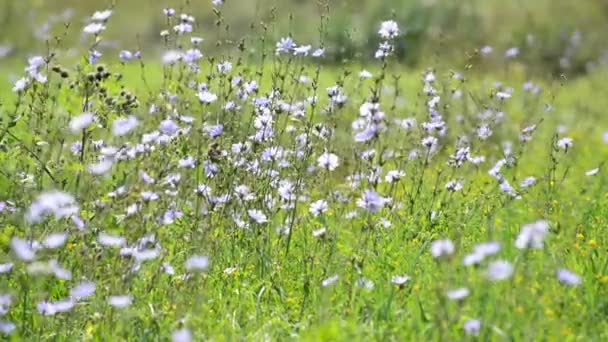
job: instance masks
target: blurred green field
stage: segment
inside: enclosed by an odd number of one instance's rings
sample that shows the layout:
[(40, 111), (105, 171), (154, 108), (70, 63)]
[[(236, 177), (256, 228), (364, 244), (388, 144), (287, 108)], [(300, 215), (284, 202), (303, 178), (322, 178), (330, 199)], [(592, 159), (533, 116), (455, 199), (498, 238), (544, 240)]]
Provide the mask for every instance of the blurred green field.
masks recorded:
[[(268, 34), (273, 41), (290, 32), (298, 42), (319, 42), (318, 30), (321, 13), (330, 17), (323, 38), (329, 50), (327, 61), (340, 62), (344, 60), (369, 61), (378, 42), (376, 36), (377, 24), (389, 16), (402, 23), (407, 35), (397, 47), (398, 61), (413, 66), (427, 66), (429, 58), (440, 58), (464, 64), (468, 53), (487, 44), (494, 46), (497, 61), (501, 61), (505, 50), (515, 46), (520, 48), (521, 58), (531, 70), (543, 76), (558, 75), (564, 71), (572, 75), (587, 72), (596, 65), (606, 63), (608, 57), (605, 34), (608, 29), (608, 0), (589, 0), (580, 2), (567, 0), (502, 1), (498, 0), (397, 0), (379, 1), (325, 0), (315, 1), (291, 0), (285, 1), (263, 0), (240, 1), (228, 0), (222, 8), (223, 26), (228, 25), (228, 30), (215, 30), (216, 17), (211, 10), (211, 1), (169, 0), (159, 4), (156, 0), (103, 1), (55, 0), (25, 0), (21, 1), (4, 1), (0, 6), (0, 44), (4, 42), (14, 47), (13, 55), (21, 56), (45, 48), (44, 40), (48, 32), (59, 34), (65, 32), (62, 22), (71, 21), (69, 42), (78, 42), (81, 21), (95, 11), (114, 6), (116, 13), (106, 34), (107, 38), (115, 48), (157, 50), (160, 42), (159, 34), (165, 23), (159, 7), (185, 8), (198, 19), (196, 31), (213, 44), (217, 39), (234, 43), (245, 37), (254, 37), (262, 31), (262, 22), (269, 28)], [(209, 54), (218, 54), (225, 49), (211, 46)]]
[[(606, 33), (608, 21), (608, 1), (519, 0), (330, 1), (327, 13), (324, 1), (228, 0), (221, 13), (214, 14), (209, 1), (131, 0), (113, 1), (7, 0), (0, 4), (0, 43), (12, 48), (0, 61), (0, 334), (10, 341), (170, 341), (607, 341), (608, 335), (608, 179), (605, 168), (608, 157)], [(165, 50), (190, 48), (186, 34), (163, 42), (158, 32), (169, 27), (160, 9), (165, 5), (196, 15), (195, 35), (204, 37), (203, 58), (194, 63), (160, 63)], [(53, 188), (74, 196), (78, 208), (74, 215), (33, 222), (26, 220), (40, 193)], [(406, 33), (395, 40), (395, 57), (379, 61), (371, 57), (377, 47), (379, 23), (393, 16)], [(328, 47), (325, 59), (274, 53), (275, 41), (290, 34), (299, 42)], [(114, 13), (99, 41), (81, 34), (87, 15), (113, 5)], [(373, 103), (382, 109), (379, 134), (366, 141), (357, 140), (359, 120), (373, 120), (362, 108)], [(516, 244), (525, 225), (545, 219), (548, 227), (538, 248), (520, 248)], [(13, 91), (27, 64), (27, 58), (41, 53), (46, 59), (35, 69), (47, 78)], [(482, 243), (497, 242), (501, 247), (472, 266), (463, 261)], [(389, 200), (376, 211), (360, 200), (370, 189)], [(514, 268), (499, 280), (490, 277), (490, 266), (497, 261), (507, 262)], [(15, 238), (40, 242), (32, 257), (15, 247)], [(450, 238), (456, 249), (434, 257), (433, 243)], [(123, 49), (143, 51), (141, 60), (120, 61), (117, 54)], [(94, 292), (77, 299), (72, 292), (82, 282), (93, 282)], [(319, 159), (331, 151), (340, 160), (334, 170), (323, 166)], [(116, 123), (128, 117), (137, 121), (125, 134), (116, 132)], [(207, 256), (209, 263), (194, 270), (187, 264), (192, 256)], [(48, 248), (47, 236), (66, 232), (62, 245)], [(89, 112), (96, 120), (74, 130), (74, 120)], [(255, 138), (265, 124), (274, 128), (272, 140)], [(111, 159), (110, 171), (94, 173), (90, 166)], [(311, 209), (316, 200), (327, 200), (328, 209), (320, 215)], [(116, 295), (131, 296), (128, 305), (113, 305), (109, 298)], [(453, 159), (464, 146), (472, 154), (459, 165)], [(63, 300), (73, 300), (67, 312), (50, 312)], [(333, 86), (348, 97), (344, 103), (334, 104)], [(100, 61), (87, 61), (92, 47), (104, 53)], [(477, 50), (486, 44), (494, 47), (494, 53), (483, 57)], [(423, 140), (437, 136), (437, 149), (433, 153)], [(294, 183), (295, 195), (283, 197), (285, 183)], [(399, 181), (388, 181), (388, 171), (404, 171)], [(171, 122), (184, 129), (169, 134), (162, 130)], [(505, 58), (506, 49), (520, 47), (517, 58)], [(102, 244), (102, 233), (125, 240)], [(232, 61), (232, 70), (220, 73), (219, 62)], [(205, 102), (199, 93), (208, 90), (218, 97)], [(428, 128), (438, 116), (447, 129)], [(574, 276), (564, 280), (556, 270), (571, 270)], [(161, 131), (169, 140), (145, 140)], [(150, 253), (140, 261), (129, 249)], [(257, 220), (249, 210), (258, 210), (268, 216)], [(248, 46), (241, 52), (236, 47), (243, 36)], [(185, 328), (194, 338), (175, 338)], [(451, 190), (447, 184), (460, 181), (463, 189)], [(473, 320), (480, 320), (479, 329), (465, 328)], [(251, 80), (260, 88), (245, 94)], [(506, 179), (517, 196), (502, 187)], [(522, 185), (532, 175), (536, 185)], [(209, 133), (221, 123), (220, 135)], [(465, 288), (462, 298), (451, 291)], [(498, 164), (501, 178), (492, 173)], [(573, 139), (567, 147), (558, 141)]]

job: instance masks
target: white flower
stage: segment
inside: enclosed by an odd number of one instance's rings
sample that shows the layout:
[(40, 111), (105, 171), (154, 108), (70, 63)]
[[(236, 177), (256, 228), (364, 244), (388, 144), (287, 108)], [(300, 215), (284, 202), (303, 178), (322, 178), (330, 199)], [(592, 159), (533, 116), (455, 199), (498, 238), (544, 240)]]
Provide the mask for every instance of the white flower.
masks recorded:
[(191, 257), (186, 260), (185, 265), (186, 270), (191, 271), (202, 271), (208, 268), (209, 264), (209, 259), (207, 258), (209, 257), (196, 255)]
[(486, 45), (486, 46), (481, 47), (480, 50), (479, 50), (482, 55), (488, 55), (492, 53), (493, 49), (491, 46)]
[(338, 281), (339, 277), (337, 274), (332, 276), (331, 276), (323, 280), (321, 284), (324, 287), (330, 286), (331, 285)]
[(324, 213), (328, 210), (328, 204), (326, 200), (321, 199), (310, 204), (309, 212), (314, 216), (318, 216)]
[(177, 330), (172, 333), (172, 342), (191, 342), (192, 340), (192, 335), (190, 331), (190, 330), (184, 328), (184, 329)]
[(0, 333), (4, 334), (5, 335), (11, 335), (14, 331), (16, 329), (16, 325), (13, 323), (9, 321), (0, 321)]
[(115, 120), (112, 125), (112, 132), (114, 136), (123, 136), (127, 134), (137, 126), (139, 122), (135, 116), (131, 115), (125, 118), (119, 118)]
[(70, 291), (71, 297), (76, 300), (79, 300), (87, 298), (91, 296), (95, 293), (96, 287), (95, 283), (87, 281), (84, 281), (75, 287)]
[(96, 175), (103, 175), (108, 173), (112, 168), (113, 164), (112, 160), (108, 159), (104, 159), (96, 163), (88, 165), (88, 170), (91, 174)]
[(50, 249), (54, 249), (60, 247), (64, 245), (67, 239), (68, 235), (67, 233), (54, 233), (56, 234), (51, 234), (49, 235), (43, 240), (42, 245), (46, 248)]
[(225, 61), (217, 65), (217, 71), (223, 74), (230, 72), (232, 69), (232, 63), (228, 61)]
[(41, 193), (30, 206), (25, 216), (26, 220), (31, 223), (38, 223), (48, 216), (53, 215), (59, 219), (77, 214), (79, 207), (76, 205), (74, 197), (67, 193), (55, 190)]
[(317, 162), (319, 167), (327, 170), (332, 171), (336, 169), (339, 165), (339, 160), (338, 156), (332, 153), (325, 152), (325, 153), (318, 157)]
[(72, 279), (72, 275), (70, 271), (61, 267), (57, 261), (58, 260), (50, 260), (48, 264), (55, 277), (62, 280), (70, 280)]
[(72, 119), (69, 124), (69, 127), (72, 133), (79, 133), (83, 130), (89, 127), (94, 121), (95, 117), (92, 113), (88, 112), (85, 112), (80, 115), (73, 118)]
[(475, 319), (471, 319), (464, 322), (463, 328), (466, 334), (474, 336), (478, 336), (481, 328), (481, 323), (479, 320)]
[(91, 18), (92, 21), (106, 21), (110, 18), (112, 14), (112, 10), (106, 10), (102, 11), (95, 11)]
[(133, 298), (131, 295), (114, 295), (116, 296), (112, 296), (108, 297), (108, 304), (111, 306), (118, 308), (124, 308), (129, 306), (132, 304)]
[(508, 92), (500, 92), (500, 91), (496, 93), (496, 97), (501, 100), (508, 99), (512, 97), (512, 94)]
[(223, 273), (227, 275), (230, 275), (237, 271), (237, 268), (235, 267), (229, 267), (225, 269), (224, 269)]
[(10, 272), (13, 268), (13, 263), (2, 263), (4, 264), (0, 264), (0, 274), (2, 274)]
[(359, 78), (364, 79), (368, 79), (373, 77), (372, 73), (366, 70), (362, 70), (359, 74)]
[(312, 48), (312, 46), (310, 45), (301, 45), (303, 46), (295, 47), (293, 48), (293, 52), (295, 56), (299, 55), (308, 56), (309, 53)]
[(267, 223), (269, 221), (268, 220), (266, 216), (262, 211), (255, 209), (251, 209), (247, 211), (250, 218), (259, 224)]
[(21, 78), (14, 83), (14, 85), (12, 89), (13, 92), (17, 92), (17, 93), (22, 91), (29, 85), (30, 81), (28, 78)]
[(322, 237), (326, 234), (327, 230), (325, 227), (322, 227), (322, 228), (315, 230), (313, 230), (312, 235), (313, 233), (313, 237), (318, 238)]
[(172, 265), (166, 262), (162, 264), (162, 268), (163, 272), (164, 272), (169, 275), (174, 275), (175, 273), (175, 271)]
[(391, 278), (391, 282), (396, 285), (401, 286), (406, 285), (404, 284), (410, 280), (410, 276), (406, 275), (396, 275)]
[(167, 65), (171, 65), (176, 63), (182, 59), (183, 57), (183, 53), (179, 51), (175, 50), (169, 50), (164, 53), (161, 60), (163, 64)]
[(436, 240), (432, 242), (431, 247), (431, 253), (434, 258), (439, 258), (444, 256), (448, 256), (454, 253), (455, 249), (455, 248), (451, 240), (445, 239), (441, 240)]
[(291, 37), (285, 37), (280, 39), (280, 41), (276, 43), (276, 55), (280, 55), (280, 54), (288, 52), (292, 50), (297, 46)]
[(536, 178), (531, 176), (526, 178), (521, 182), (521, 186), (524, 188), (530, 187), (536, 183)]
[(585, 173), (588, 176), (593, 176), (598, 174), (599, 172), (599, 168), (595, 168), (595, 169), (590, 170)]
[(325, 53), (325, 49), (323, 48), (319, 48), (314, 51), (313, 50), (312, 56), (316, 58), (322, 57)]
[(210, 92), (205, 90), (198, 93), (198, 97), (201, 102), (204, 103), (208, 104), (212, 103), (216, 101), (218, 97), (214, 94)]
[(375, 285), (374, 282), (366, 278), (362, 277), (357, 280), (357, 286), (364, 288), (368, 290), (369, 290), (373, 289)]
[(543, 248), (543, 243), (545, 239), (549, 232), (549, 223), (543, 220), (539, 220), (539, 221), (529, 224), (524, 225), (521, 230), (515, 242), (515, 246), (519, 249), (532, 248)]
[(15, 237), (11, 238), (11, 247), (13, 251), (17, 256), (20, 259), (24, 261), (32, 261), (35, 257), (35, 251), (32, 247), (31, 243), (25, 240)]
[(449, 181), (446, 185), (445, 188), (450, 191), (455, 192), (462, 190), (463, 186), (461, 182), (452, 180), (453, 181)]
[(395, 21), (391, 20), (387, 21), (382, 22), (381, 26), (378, 32), (379, 35), (384, 39), (393, 39), (397, 37), (400, 33), (400, 31), (398, 25)]
[(178, 167), (181, 168), (194, 168), (196, 165), (196, 161), (193, 157), (189, 156), (186, 156), (188, 157), (179, 160), (178, 163)]
[(104, 25), (101, 23), (93, 22), (84, 27), (83, 31), (84, 33), (96, 35), (105, 30), (105, 25)]
[(519, 48), (517, 47), (511, 47), (505, 51), (505, 57), (508, 58), (512, 58), (516, 57), (519, 53)]
[(108, 234), (104, 232), (100, 232), (97, 238), (98, 243), (99, 243), (104, 246), (111, 247), (121, 247), (125, 245), (126, 244), (126, 240), (124, 237), (112, 235)]
[(566, 269), (559, 269), (557, 272), (557, 277), (560, 282), (565, 285), (574, 286), (580, 285), (582, 281), (580, 277), (576, 274)]
[(467, 288), (462, 287), (464, 288), (459, 288), (447, 291), (447, 297), (451, 300), (462, 300), (469, 296), (470, 292), (471, 291)]
[(70, 311), (74, 307), (75, 303), (72, 299), (65, 299), (67, 300), (62, 300), (54, 302), (49, 302), (45, 301), (37, 303), (37, 309), (39, 313), (43, 315), (48, 316), (54, 315), (58, 313), (62, 313)]
[(489, 242), (487, 243), (477, 244), (474, 249), (473, 253), (466, 255), (463, 261), (464, 266), (468, 266), (475, 265), (480, 263), (488, 256), (496, 254), (500, 251), (501, 247), (499, 242)]
[(405, 176), (405, 172), (404, 172), (400, 170), (390, 170), (392, 171), (388, 171), (386, 176), (385, 177), (385, 181), (389, 183), (393, 183), (398, 181), (403, 177)]
[(566, 138), (562, 138), (557, 141), (557, 145), (560, 149), (567, 150), (573, 146), (573, 139), (568, 137), (564, 137)]
[(421, 142), (422, 145), (427, 148), (427, 149), (432, 150), (437, 146), (438, 140), (438, 139), (432, 136), (426, 136), (428, 137), (423, 138)]
[(508, 279), (513, 274), (514, 270), (512, 264), (506, 261), (502, 260), (498, 260), (493, 262), (489, 264), (486, 272), (486, 276), (489, 280), (494, 281), (498, 281)]

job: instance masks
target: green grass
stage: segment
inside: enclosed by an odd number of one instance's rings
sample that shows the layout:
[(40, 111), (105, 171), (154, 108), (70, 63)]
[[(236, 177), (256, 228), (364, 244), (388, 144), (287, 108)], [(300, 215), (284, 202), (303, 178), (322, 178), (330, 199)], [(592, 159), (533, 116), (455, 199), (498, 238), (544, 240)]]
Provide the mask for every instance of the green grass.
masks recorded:
[[(185, 65), (162, 66), (152, 54), (137, 62), (122, 64), (108, 55), (102, 60), (104, 69), (116, 75), (98, 83), (86, 79), (100, 67), (60, 54), (49, 62), (49, 68), (60, 64), (70, 74), (65, 80), (50, 70), (47, 84), (36, 84), (17, 94), (10, 83), (0, 83), (0, 201), (13, 202), (18, 212), (0, 211), (0, 263), (14, 262), (12, 271), (0, 275), (0, 292), (13, 296), (9, 312), (0, 319), (17, 325), (11, 340), (120, 340), (165, 341), (178, 329), (189, 328), (196, 340), (410, 341), (495, 340), (606, 340), (608, 336), (607, 182), (605, 165), (608, 148), (601, 135), (608, 130), (604, 117), (608, 99), (602, 93), (608, 70), (600, 68), (579, 78), (539, 78), (524, 60), (496, 66), (476, 57), (464, 64), (436, 55), (425, 62), (437, 75), (433, 85), (441, 99), (437, 109), (449, 129), (439, 139), (439, 150), (430, 158), (407, 158), (428, 134), (420, 125), (429, 119), (428, 96), (421, 80), (427, 69), (412, 69), (390, 62), (326, 65), (309, 58), (276, 57), (270, 52), (264, 63), (233, 51), (224, 53), (236, 65), (226, 78), (215, 71), (217, 62), (200, 61), (201, 72), (191, 74)], [(270, 146), (303, 151), (301, 155), (286, 153), (283, 161), (259, 161), (261, 173), (250, 172), (231, 151), (233, 143), (250, 141), (255, 132), (251, 120), (261, 113), (252, 104), (252, 98), (268, 95), (271, 90), (280, 91), (280, 98), (290, 105), (318, 95), (318, 105), (305, 105), (303, 116), (289, 115), (277, 105), (272, 108), (276, 138), (254, 144), (243, 156), (249, 164), (259, 160)], [(186, 114), (195, 118), (191, 131), (130, 160), (117, 161), (106, 177), (86, 172), (101, 152), (91, 146), (97, 139), (117, 148), (141, 143), (142, 134), (156, 130), (164, 119)], [(39, 192), (57, 188), (74, 196), (87, 229), (79, 230), (71, 220), (50, 218), (34, 225), (23, 217)], [(129, 245), (151, 233), (160, 244), (160, 255), (133, 272), (134, 261), (97, 242), (100, 232), (123, 236)], [(360, 106), (380, 94), (380, 106), (386, 115), (387, 132), (367, 142), (354, 142), (351, 124), (359, 115)], [(10, 244), (14, 237), (41, 241), (52, 232), (69, 232), (67, 243), (61, 248), (37, 251), (36, 262), (20, 260)], [(96, 283), (95, 295), (80, 301), (68, 312), (45, 316), (37, 311), (37, 302), (67, 299), (72, 288), (85, 279)], [(543, 219), (551, 225), (543, 248), (520, 250), (513, 245), (523, 225)], [(504, 157), (504, 142), (512, 142), (513, 162), (500, 171), (521, 196), (519, 200), (499, 191), (497, 180), (487, 172)], [(250, 200), (233, 199), (224, 205), (213, 206), (209, 195), (197, 196), (193, 190), (201, 183), (213, 188), (212, 195), (234, 194), (238, 185), (247, 185), (255, 196)], [(500, 241), (501, 251), (473, 268), (462, 265), (463, 257), (481, 242)], [(356, 200), (370, 188), (395, 203), (374, 213), (358, 208)], [(447, 162), (466, 137), (473, 156), (486, 156), (485, 163), (450, 167)], [(296, 208), (280, 207), (278, 179), (301, 184)], [(259, 82), (260, 90), (245, 100), (237, 100), (228, 78), (238, 76)], [(75, 135), (68, 130), (69, 122), (88, 105), (100, 122)], [(378, 172), (382, 180), (389, 170), (401, 169), (406, 175), (397, 184), (364, 180), (352, 187), (352, 175)], [(490, 262), (503, 259), (513, 264), (514, 274), (503, 281), (489, 281), (485, 275)], [(345, 105), (329, 114), (322, 113), (329, 103), (326, 88), (339, 83), (349, 98)], [(306, 171), (325, 150), (339, 155), (340, 165), (333, 171)], [(178, 161), (188, 155), (218, 165), (215, 177), (204, 176), (204, 167), (178, 168)], [(124, 137), (112, 135), (113, 121), (134, 114), (141, 124)], [(447, 259), (434, 259), (430, 251), (433, 241), (450, 238), (457, 250)], [(34, 272), (34, 265), (52, 274), (43, 264), (53, 259), (73, 274), (69, 281)], [(190, 82), (206, 82), (219, 99), (211, 104), (201, 104)], [(210, 268), (200, 272), (187, 271), (184, 262), (193, 255), (209, 256)], [(558, 282), (556, 270), (566, 268), (580, 276), (581, 285), (569, 286)], [(108, 295), (132, 294), (133, 304), (121, 310), (107, 305)], [(0, 74), (22, 75), (23, 65), (16, 59), (1, 64)], [(320, 198), (329, 201), (329, 211), (316, 217), (309, 212), (309, 205)], [(469, 319), (482, 320), (479, 336), (466, 335), (462, 325)], [(496, 98), (496, 81), (514, 89), (512, 98), (503, 101)], [(471, 294), (461, 302), (448, 299), (447, 290), (467, 287)], [(202, 129), (217, 122), (224, 124), (224, 134), (212, 140)], [(411, 130), (397, 129), (392, 121), (412, 117), (419, 123)], [(519, 141), (520, 131), (531, 124), (539, 125), (530, 142)], [(491, 124), (493, 135), (484, 140), (476, 137), (476, 128), (483, 123)], [(248, 209), (264, 210), (269, 222), (257, 223), (248, 217)], [(170, 209), (179, 209), (184, 215), (167, 224), (158, 221)], [(556, 145), (557, 138), (572, 137), (575, 144), (565, 152)], [(159, 200), (147, 203), (141, 200), (141, 191), (157, 191)], [(462, 180), (463, 189), (452, 193), (444, 187), (449, 180)], [(527, 80), (543, 89), (537, 96), (521, 89)], [(162, 178), (178, 172), (182, 179), (173, 186), (163, 184)], [(479, 118), (488, 109), (505, 115), (495, 121)], [(85, 141), (84, 154), (73, 154), (69, 147), (76, 141)], [(538, 182), (527, 190), (520, 186), (522, 180), (533, 175)], [(127, 92), (138, 97), (137, 106), (123, 106)], [(139, 171), (146, 171), (158, 182), (149, 185), (140, 179)], [(397, 275), (408, 275), (410, 280), (400, 287), (390, 280)], [(229, 99), (243, 108), (234, 112), (221, 109)], [(309, 134), (310, 144), (298, 147), (298, 134)], [(375, 77), (362, 81), (357, 74), (366, 67)], [(377, 153), (369, 161), (358, 157), (373, 148)], [(136, 215), (125, 215), (128, 206), (141, 205)], [(127, 186), (124, 195), (110, 196), (119, 186)], [(173, 265), (176, 274), (165, 273), (163, 263)], [(292, 221), (291, 234), (278, 233)], [(336, 132), (330, 137), (320, 136), (324, 128)], [(453, 79), (453, 71), (463, 72), (463, 80)], [(312, 232), (322, 228), (327, 232), (318, 238)], [(337, 274), (337, 280), (324, 287), (323, 283)], [(382, 156), (389, 149), (395, 153), (393, 159)], [(595, 177), (584, 173), (599, 166)], [(312, 83), (296, 82), (304, 74)]]

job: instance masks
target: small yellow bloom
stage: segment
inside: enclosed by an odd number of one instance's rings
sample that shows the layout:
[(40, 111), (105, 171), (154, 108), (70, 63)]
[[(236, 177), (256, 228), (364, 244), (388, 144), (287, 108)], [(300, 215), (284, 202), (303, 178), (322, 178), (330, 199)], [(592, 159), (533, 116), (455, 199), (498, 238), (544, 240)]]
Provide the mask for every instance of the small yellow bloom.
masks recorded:
[(85, 330), (85, 336), (88, 337), (92, 337), (94, 330), (94, 325), (89, 323), (89, 324), (86, 325)]
[(601, 276), (599, 280), (601, 283), (606, 284), (608, 283), (608, 275), (603, 275), (605, 276)]
[(577, 239), (582, 240), (584, 239), (584, 235), (581, 233), (579, 233), (576, 235)]
[(595, 247), (597, 246), (597, 242), (593, 239), (592, 239), (588, 241), (588, 245), (591, 247)]

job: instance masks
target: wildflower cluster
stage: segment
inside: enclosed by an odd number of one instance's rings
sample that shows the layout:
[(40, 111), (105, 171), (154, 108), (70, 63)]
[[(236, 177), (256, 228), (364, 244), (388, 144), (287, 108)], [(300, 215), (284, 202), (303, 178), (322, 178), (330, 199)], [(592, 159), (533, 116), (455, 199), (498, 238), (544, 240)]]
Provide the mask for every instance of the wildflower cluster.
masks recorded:
[[(468, 82), (469, 70), (454, 72), (440, 66), (420, 72), (418, 86), (407, 86), (400, 76), (411, 78), (413, 72), (390, 69), (396, 42), (408, 36), (393, 19), (382, 22), (377, 33), (380, 43), (374, 57), (382, 64), (362, 71), (346, 63), (342, 74), (325, 71), (323, 33), (318, 43), (300, 43), (287, 35), (262, 52), (261, 66), (245, 60), (242, 45), (229, 55), (216, 56), (194, 16), (169, 7), (159, 13), (166, 25), (159, 33), (160, 56), (148, 56), (136, 47), (114, 51), (101, 43), (114, 8), (93, 13), (82, 29), (87, 44), (73, 67), (61, 66), (63, 50), (29, 58), (24, 76), (13, 83), (14, 103), (6, 120), (0, 122), (1, 171), (9, 180), (0, 182), (0, 237), (6, 253), (0, 257), (0, 333), (29, 339), (64, 338), (162, 338), (185, 342), (225, 334), (267, 339), (303, 336), (321, 320), (349, 317), (376, 334), (377, 324), (390, 335), (396, 329), (388, 318), (397, 319), (425, 339), (462, 339), (465, 335), (491, 337), (496, 331), (522, 337), (537, 323), (547, 331), (561, 324), (539, 316), (537, 301), (565, 311), (583, 300), (579, 289), (593, 283), (584, 259), (577, 259), (565, 237), (591, 220), (591, 213), (577, 214), (559, 201), (581, 181), (569, 174), (600, 175), (601, 165), (578, 167), (579, 139), (555, 128), (542, 89), (528, 81), (518, 89), (498, 82), (477, 91)], [(530, 311), (524, 328), (510, 322), (507, 315), (523, 306)], [(225, 1), (211, 2), (218, 17), (218, 37), (224, 29), (220, 15)], [(593, 177), (586, 177), (584, 191), (601, 191)], [(549, 304), (542, 291), (560, 292), (560, 298)], [(585, 251), (595, 271), (600, 253)], [(158, 80), (151, 80), (148, 68), (160, 70)], [(507, 57), (514, 60), (520, 51), (508, 50)], [(533, 147), (545, 152), (540, 160)], [(485, 46), (481, 58), (493, 51)]]

